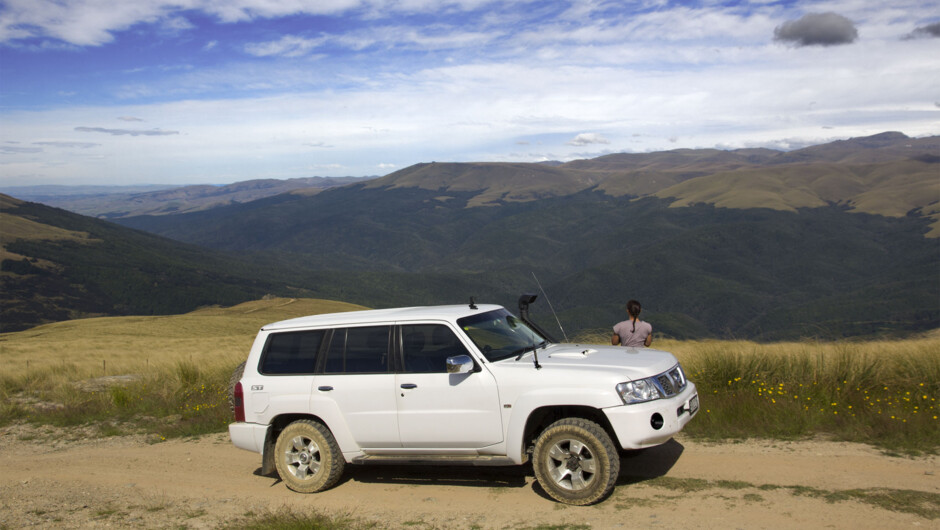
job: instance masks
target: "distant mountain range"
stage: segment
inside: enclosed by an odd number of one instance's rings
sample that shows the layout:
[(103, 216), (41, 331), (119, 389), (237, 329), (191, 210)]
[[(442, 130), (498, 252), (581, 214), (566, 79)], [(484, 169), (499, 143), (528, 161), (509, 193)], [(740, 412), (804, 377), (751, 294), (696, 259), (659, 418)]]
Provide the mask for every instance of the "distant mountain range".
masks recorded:
[[(158, 240), (180, 271), (164, 274), (167, 280), (198, 268), (232, 294), (216, 304), (264, 293), (332, 298), (373, 307), (466, 302), (470, 297), (514, 307), (517, 294), (543, 287), (567, 332), (609, 327), (626, 316), (622, 306), (629, 297), (641, 300), (656, 332), (675, 337), (733, 336), (766, 340), (904, 333), (940, 327), (940, 137), (912, 139), (898, 133), (886, 133), (787, 152), (768, 150), (677, 150), (657, 153), (617, 154), (560, 164), (467, 163), (422, 163), (383, 177), (309, 193), (299, 191), (177, 214), (153, 204), (161, 214), (114, 218), (116, 222), (186, 243), (187, 260), (165, 240)], [(43, 250), (17, 239), (3, 245), (35, 267), (45, 260), (66, 268), (88, 244), (70, 243), (73, 253)], [(101, 240), (145, 237), (140, 232), (81, 228), (71, 222), (54, 224), (58, 229), (89, 233)], [(22, 260), (4, 257), (4, 277), (31, 278)], [(546, 304), (536, 303), (535, 313), (546, 327), (553, 321)], [(127, 254), (147, 256), (142, 246)], [(148, 268), (156, 275), (165, 265)], [(140, 264), (118, 266), (141, 270)]]
[(310, 177), (284, 180), (270, 179), (250, 180), (222, 186), (204, 185), (168, 186), (33, 186), (0, 188), (0, 193), (5, 193), (27, 201), (37, 202), (89, 216), (109, 219), (142, 215), (161, 215), (192, 212), (237, 203), (242, 203), (284, 193), (295, 192), (310, 195), (328, 188), (368, 180), (360, 177)]
[(587, 189), (595, 189), (613, 197), (655, 197), (670, 200), (673, 207), (702, 203), (727, 208), (767, 208), (783, 211), (838, 205), (852, 211), (899, 217), (911, 214), (932, 219), (931, 237), (940, 237), (940, 136), (913, 139), (895, 131), (872, 136), (835, 142), (787, 152), (764, 149), (742, 149), (730, 151), (711, 149), (682, 149), (653, 153), (615, 154), (557, 165), (491, 163), (483, 164), (419, 164), (367, 183), (369, 188), (416, 188), (434, 190), (473, 192), (469, 206), (495, 205), (569, 195)]

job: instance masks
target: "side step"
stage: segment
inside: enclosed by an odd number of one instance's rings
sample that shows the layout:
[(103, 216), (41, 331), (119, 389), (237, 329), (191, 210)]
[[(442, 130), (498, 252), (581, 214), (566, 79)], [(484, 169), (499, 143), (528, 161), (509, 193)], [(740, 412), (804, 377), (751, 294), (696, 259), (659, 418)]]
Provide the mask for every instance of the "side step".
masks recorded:
[(357, 464), (419, 465), (442, 465), (465, 466), (512, 466), (517, 465), (510, 458), (503, 456), (477, 455), (365, 455), (354, 458), (350, 463)]

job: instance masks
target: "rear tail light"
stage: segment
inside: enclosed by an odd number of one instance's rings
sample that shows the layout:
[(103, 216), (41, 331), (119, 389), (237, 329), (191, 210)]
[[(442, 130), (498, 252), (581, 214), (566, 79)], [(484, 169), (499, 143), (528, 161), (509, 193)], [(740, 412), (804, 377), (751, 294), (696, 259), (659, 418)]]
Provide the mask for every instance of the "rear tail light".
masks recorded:
[(233, 393), (234, 413), (236, 422), (245, 422), (245, 412), (244, 405), (243, 390), (241, 382), (239, 382), (235, 385)]

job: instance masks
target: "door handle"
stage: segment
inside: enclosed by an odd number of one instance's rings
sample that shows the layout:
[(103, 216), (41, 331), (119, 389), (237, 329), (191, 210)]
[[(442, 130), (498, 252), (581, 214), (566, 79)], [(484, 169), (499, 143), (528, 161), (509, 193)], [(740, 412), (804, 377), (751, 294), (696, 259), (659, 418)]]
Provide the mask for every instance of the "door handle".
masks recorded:
[(417, 388), (417, 385), (412, 383), (406, 383), (400, 385), (402, 389), (412, 389)]
[(334, 387), (330, 386), (319, 386), (318, 389), (320, 391), (332, 391)]

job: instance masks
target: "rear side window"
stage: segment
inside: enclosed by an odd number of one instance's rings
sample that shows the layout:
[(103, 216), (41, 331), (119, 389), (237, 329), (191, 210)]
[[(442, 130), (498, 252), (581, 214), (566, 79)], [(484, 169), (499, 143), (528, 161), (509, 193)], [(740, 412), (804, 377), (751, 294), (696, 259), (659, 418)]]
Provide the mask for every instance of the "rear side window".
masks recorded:
[(260, 370), (262, 374), (274, 375), (283, 374), (314, 374), (318, 352), (325, 334), (325, 330), (312, 330), (308, 331), (281, 333), (273, 334), (269, 336), (261, 362)]
[(388, 371), (389, 334), (390, 326), (374, 326), (372, 327), (342, 328), (334, 330), (332, 340), (328, 349), (324, 373), (384, 373)]

